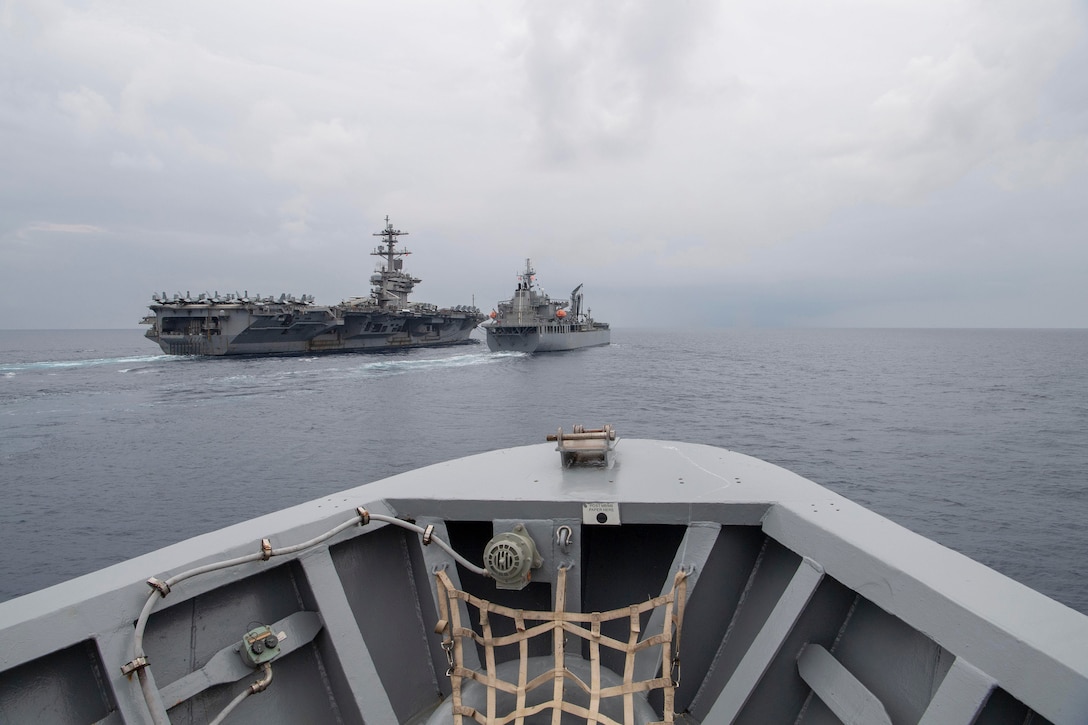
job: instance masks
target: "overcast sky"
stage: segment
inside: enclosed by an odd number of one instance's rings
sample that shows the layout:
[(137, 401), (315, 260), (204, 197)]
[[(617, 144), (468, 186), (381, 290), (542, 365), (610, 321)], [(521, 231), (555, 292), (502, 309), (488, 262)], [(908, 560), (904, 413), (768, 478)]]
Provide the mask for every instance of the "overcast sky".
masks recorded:
[(386, 215), (405, 232), (406, 268), (423, 279), (412, 299), (444, 305), (475, 303), (486, 311), (513, 292), (515, 273), (531, 256), (545, 291), (561, 298), (582, 281), (594, 315), (618, 326), (821, 326), (1088, 327), (1088, 4), (1058, 0), (835, 0), (438, 2), (200, 1), (178, 3), (0, 0), (0, 328), (136, 328), (154, 291), (309, 293), (325, 304), (368, 291), (374, 245)]

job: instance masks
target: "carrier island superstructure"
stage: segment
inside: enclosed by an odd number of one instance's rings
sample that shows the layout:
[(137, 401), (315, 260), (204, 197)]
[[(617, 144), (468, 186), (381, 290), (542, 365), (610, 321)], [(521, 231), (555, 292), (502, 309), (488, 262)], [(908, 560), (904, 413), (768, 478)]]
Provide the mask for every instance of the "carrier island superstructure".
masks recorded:
[(569, 300), (553, 300), (536, 285), (535, 273), (530, 260), (526, 258), (524, 271), (518, 274), (518, 283), (512, 298), (498, 303), (497, 310), (490, 313), (491, 321), (483, 325), (490, 351), (542, 352), (568, 350), (592, 346), (610, 344), (610, 328), (608, 323), (594, 321), (588, 309), (583, 310), (583, 297), (580, 283), (572, 292)]
[(409, 302), (408, 296), (421, 280), (403, 270), (403, 257), (411, 252), (397, 246), (399, 236), (408, 234), (393, 227), (386, 216), (386, 227), (373, 235), (382, 238), (372, 255), (382, 259), (370, 280), (372, 287), (370, 296), (350, 298), (332, 306), (315, 305), (311, 295), (268, 297), (247, 294), (205, 294), (167, 297), (165, 293), (153, 295), (152, 313), (141, 322), (150, 326), (144, 335), (159, 344), (164, 353), (182, 355), (263, 355), (388, 350), (402, 348), (456, 344), (469, 341), (470, 332), (485, 318), (473, 304), (441, 309), (430, 303)]

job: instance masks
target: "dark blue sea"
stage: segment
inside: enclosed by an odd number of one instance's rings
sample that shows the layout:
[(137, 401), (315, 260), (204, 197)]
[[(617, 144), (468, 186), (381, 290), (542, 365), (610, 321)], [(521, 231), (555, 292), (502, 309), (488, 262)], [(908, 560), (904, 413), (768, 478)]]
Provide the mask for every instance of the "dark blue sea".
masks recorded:
[(760, 330), (670, 331), (616, 329), (611, 346), (547, 355), (493, 354), (482, 344), (393, 353), (270, 358), (210, 359), (165, 356), (138, 331), (0, 331), (0, 600), (8, 599), (200, 533), (425, 464), (500, 447), (539, 443), (559, 426), (613, 424), (622, 437), (659, 438), (717, 444), (788, 468), (1088, 614), (1088, 330)]

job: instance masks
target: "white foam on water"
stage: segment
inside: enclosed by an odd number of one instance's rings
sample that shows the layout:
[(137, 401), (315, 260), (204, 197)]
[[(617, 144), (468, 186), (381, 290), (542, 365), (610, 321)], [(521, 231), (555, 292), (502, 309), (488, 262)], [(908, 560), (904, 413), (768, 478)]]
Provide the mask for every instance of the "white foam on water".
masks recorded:
[[(158, 362), (177, 358), (173, 356), (159, 355), (151, 356), (137, 356), (110, 358), (103, 358), (63, 361), (40, 361), (0, 365), (0, 372), (8, 376), (21, 372), (43, 371), (47, 372), (55, 370), (74, 369), (116, 364)], [(127, 368), (119, 372), (128, 372)]]

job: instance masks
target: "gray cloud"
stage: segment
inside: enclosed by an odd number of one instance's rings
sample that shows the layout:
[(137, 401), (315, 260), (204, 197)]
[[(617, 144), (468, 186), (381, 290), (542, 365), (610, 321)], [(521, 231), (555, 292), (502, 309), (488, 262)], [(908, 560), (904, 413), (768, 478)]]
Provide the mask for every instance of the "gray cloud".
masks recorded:
[(635, 153), (649, 145), (659, 111), (685, 93), (684, 66), (714, 10), (714, 4), (681, 3), (663, 4), (632, 2), (608, 3), (567, 1), (529, 6), (525, 43), (522, 56), (527, 82), (527, 95), (537, 128), (535, 141), (549, 160), (561, 161), (586, 155), (612, 156)]
[[(327, 303), (366, 291), (373, 237), (387, 213), (407, 231), (421, 300), (489, 305), (509, 295), (514, 271), (531, 255), (552, 295), (584, 282), (598, 316), (620, 324), (666, 324), (678, 304), (706, 311), (703, 324), (1088, 325), (1084, 211), (1088, 173), (1088, 47), (1084, 7), (1061, 0), (1024, 4), (921, 2), (897, 5), (736, 3), (542, 3), (439, 6), (410, 1), (386, 7), (196, 2), (177, 6), (7, 1), (0, 9), (0, 312), (19, 327), (128, 326), (138, 319), (152, 291), (235, 289), (306, 292)], [(98, 299), (74, 315), (65, 298)]]

